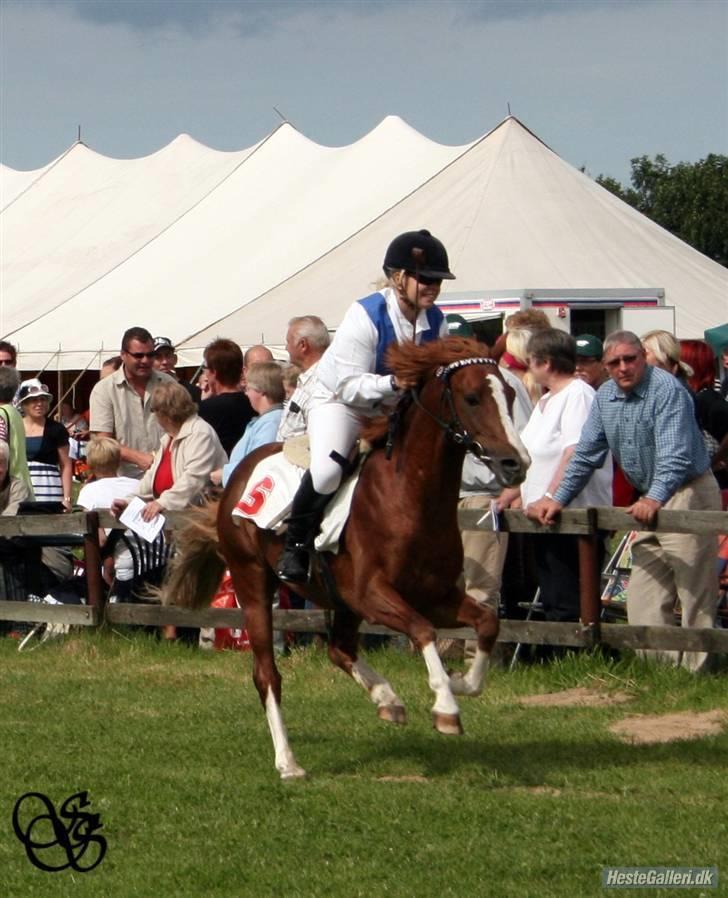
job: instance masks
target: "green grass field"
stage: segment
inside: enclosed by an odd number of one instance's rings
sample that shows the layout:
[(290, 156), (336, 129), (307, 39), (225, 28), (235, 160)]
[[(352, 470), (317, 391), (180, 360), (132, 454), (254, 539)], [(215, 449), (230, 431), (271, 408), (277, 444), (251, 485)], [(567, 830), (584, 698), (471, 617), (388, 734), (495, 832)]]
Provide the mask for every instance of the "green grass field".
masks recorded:
[[(0, 898), (156, 896), (347, 896), (414, 898), (476, 896), (507, 898), (602, 895), (602, 865), (722, 865), (728, 843), (728, 734), (651, 746), (624, 745), (607, 731), (608, 725), (628, 714), (728, 708), (727, 675), (695, 678), (684, 672), (582, 655), (548, 666), (493, 671), (483, 697), (461, 701), (466, 736), (445, 738), (430, 728), (431, 697), (421, 659), (392, 649), (371, 654), (369, 661), (389, 678), (409, 709), (409, 726), (399, 728), (379, 722), (367, 697), (317, 650), (298, 651), (282, 661), (286, 718), (293, 749), (310, 777), (282, 785), (274, 769), (268, 729), (251, 681), (250, 655), (207, 653), (157, 643), (148, 638), (85, 633), (18, 655), (14, 640), (0, 639), (3, 778), (0, 832)], [(43, 792), (57, 805), (78, 790), (88, 790), (93, 811), (100, 813), (109, 851), (93, 872), (46, 872), (33, 868), (11, 826), (14, 802), (27, 791)], [(520, 706), (518, 697), (576, 686), (628, 691), (634, 698), (628, 704), (589, 708), (540, 708)], [(682, 892), (653, 889), (639, 894), (674, 895)], [(705, 894), (728, 894), (724, 885)]]

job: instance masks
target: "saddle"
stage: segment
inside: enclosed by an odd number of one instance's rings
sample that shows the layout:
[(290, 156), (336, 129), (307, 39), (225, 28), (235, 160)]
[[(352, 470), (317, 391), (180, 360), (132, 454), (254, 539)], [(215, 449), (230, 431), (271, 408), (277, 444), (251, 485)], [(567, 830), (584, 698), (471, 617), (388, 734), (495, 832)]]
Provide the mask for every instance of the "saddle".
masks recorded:
[[(234, 523), (239, 524), (240, 519), (252, 520), (259, 528), (281, 534), (285, 531), (293, 500), (304, 473), (310, 463), (310, 453), (308, 435), (301, 435), (286, 441), (282, 452), (265, 458), (256, 465), (243, 490), (241, 497), (232, 512)], [(337, 552), (340, 535), (348, 518), (354, 491), (358, 482), (360, 470), (371, 448), (365, 441), (360, 441), (354, 450), (342, 483), (333, 499), (328, 504), (315, 545), (317, 551)]]

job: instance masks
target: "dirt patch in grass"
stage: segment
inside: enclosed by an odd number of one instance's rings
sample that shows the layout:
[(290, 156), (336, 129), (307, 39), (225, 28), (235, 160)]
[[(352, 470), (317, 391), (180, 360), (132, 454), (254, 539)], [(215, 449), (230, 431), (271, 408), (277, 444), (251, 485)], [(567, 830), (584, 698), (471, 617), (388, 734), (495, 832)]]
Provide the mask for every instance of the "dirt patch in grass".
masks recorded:
[(626, 718), (611, 725), (609, 729), (623, 741), (634, 744), (650, 744), (702, 738), (706, 736), (719, 734), (725, 726), (728, 715), (722, 709), (706, 712), (682, 712), (660, 715), (637, 715)]
[(519, 703), (527, 706), (550, 707), (572, 707), (576, 706), (599, 707), (625, 703), (632, 699), (631, 695), (622, 691), (605, 691), (597, 689), (582, 687), (577, 687), (553, 693), (549, 693), (525, 696), (518, 699)]

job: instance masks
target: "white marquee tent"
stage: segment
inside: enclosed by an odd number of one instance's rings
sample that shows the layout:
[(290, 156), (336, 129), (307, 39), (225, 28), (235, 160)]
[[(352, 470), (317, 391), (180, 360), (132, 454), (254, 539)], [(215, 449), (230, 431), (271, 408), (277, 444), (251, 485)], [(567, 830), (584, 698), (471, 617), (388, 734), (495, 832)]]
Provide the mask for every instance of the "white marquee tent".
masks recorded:
[(666, 304), (675, 306), (677, 335), (696, 338), (728, 316), (728, 271), (664, 231), (558, 157), (513, 116), (474, 143), (459, 147), (437, 145), (392, 116), (359, 141), (341, 149), (315, 145), (286, 123), (250, 149), (219, 153), (183, 135), (150, 157), (131, 160), (106, 159), (79, 142), (44, 169), (22, 173), (0, 165), (0, 334), (20, 347), (22, 368), (82, 369), (117, 351), (123, 330), (134, 324), (169, 337), (180, 347), (181, 362), (197, 362), (207, 341), (225, 335), (245, 345), (261, 341), (281, 346), (290, 316), (316, 313), (334, 328), (351, 302), (371, 289), (389, 240), (401, 231), (427, 227), (445, 242), (457, 280), (447, 285), (450, 291), (599, 290), (662, 288)]

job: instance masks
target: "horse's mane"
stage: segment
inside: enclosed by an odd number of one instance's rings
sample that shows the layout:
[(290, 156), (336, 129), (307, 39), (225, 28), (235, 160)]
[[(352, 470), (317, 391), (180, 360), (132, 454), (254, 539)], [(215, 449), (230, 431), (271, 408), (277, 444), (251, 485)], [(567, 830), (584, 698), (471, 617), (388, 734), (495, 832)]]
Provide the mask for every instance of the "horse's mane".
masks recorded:
[[(476, 339), (457, 337), (448, 337), (419, 345), (409, 342), (392, 345), (387, 352), (387, 364), (396, 376), (417, 383), (420, 387), (440, 366), (446, 366), (461, 359), (484, 356), (488, 354), (488, 347)], [(369, 420), (362, 430), (362, 436), (371, 443), (379, 444), (388, 433), (388, 417), (382, 416)]]

